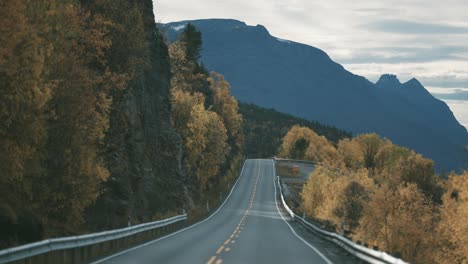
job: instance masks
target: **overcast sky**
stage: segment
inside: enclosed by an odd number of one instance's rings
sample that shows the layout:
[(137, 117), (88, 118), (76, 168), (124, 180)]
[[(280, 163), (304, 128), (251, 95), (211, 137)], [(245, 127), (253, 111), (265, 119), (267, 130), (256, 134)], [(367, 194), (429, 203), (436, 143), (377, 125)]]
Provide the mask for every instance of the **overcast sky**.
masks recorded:
[(415, 76), (432, 94), (448, 103), (460, 123), (468, 127), (468, 0), (446, 0), (442, 1), (430, 0), (355, 0), (351, 1), (341, 0), (215, 0), (200, 0), (196, 1), (178, 0), (154, 0), (156, 21), (164, 23), (182, 20), (209, 18), (231, 18), (243, 21), (250, 25), (263, 24), (273, 36), (315, 46), (327, 52), (331, 58), (352, 72), (366, 77), (375, 82), (382, 73), (394, 73), (403, 83)]

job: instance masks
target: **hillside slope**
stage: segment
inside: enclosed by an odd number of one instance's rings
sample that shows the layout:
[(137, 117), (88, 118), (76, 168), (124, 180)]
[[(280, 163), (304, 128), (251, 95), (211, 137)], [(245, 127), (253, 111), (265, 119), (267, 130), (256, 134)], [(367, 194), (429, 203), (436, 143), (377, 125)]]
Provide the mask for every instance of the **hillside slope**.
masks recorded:
[(302, 44), (276, 38), (270, 35), (266, 28), (260, 25), (250, 27), (241, 21), (220, 19), (184, 21), (160, 25), (161, 29), (166, 32), (169, 41), (173, 41), (187, 22), (194, 24), (203, 34), (203, 47), (201, 59), (208, 69), (214, 69), (226, 76), (232, 85), (232, 93), (238, 100), (274, 109), (304, 118), (340, 128), (356, 134), (367, 132), (374, 132), (389, 138), (395, 143), (409, 147), (436, 161), (436, 167), (440, 170), (448, 170), (468, 168), (468, 152), (463, 148), (468, 142), (468, 134), (465, 128), (458, 123), (453, 114), (445, 104), (428, 93), (417, 80), (412, 80), (402, 85), (377, 85), (360, 76), (355, 75), (345, 69), (340, 65), (332, 61), (326, 53), (319, 49)]
[(319, 123), (300, 118), (287, 114), (279, 112), (273, 109), (267, 109), (251, 104), (247, 104), (241, 103), (239, 109), (243, 117), (243, 129), (245, 138), (244, 147), (244, 155), (248, 158), (260, 158), (276, 156), (283, 138), (290, 129), (295, 125), (307, 127), (315, 131), (318, 135), (323, 136), (335, 144), (340, 140), (344, 138), (350, 138), (351, 134), (333, 127), (326, 126)]

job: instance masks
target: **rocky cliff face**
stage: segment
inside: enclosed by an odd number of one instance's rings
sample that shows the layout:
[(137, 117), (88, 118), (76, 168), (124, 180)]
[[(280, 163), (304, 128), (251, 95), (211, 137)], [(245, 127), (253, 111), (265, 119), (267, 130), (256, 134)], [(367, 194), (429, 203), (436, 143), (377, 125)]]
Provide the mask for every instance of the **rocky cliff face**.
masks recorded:
[(169, 40), (174, 40), (187, 23), (192, 23), (202, 32), (203, 43), (201, 60), (208, 69), (215, 69), (226, 77), (231, 82), (233, 95), (240, 101), (252, 103), (337, 127), (355, 133), (376, 132), (397, 144), (406, 146), (436, 161), (436, 167), (440, 170), (447, 170), (468, 168), (468, 152), (463, 148), (468, 142), (468, 134), (465, 128), (459, 124), (445, 103), (436, 99), (415, 79), (401, 85), (395, 76), (384, 76), (377, 85), (360, 76), (355, 75), (330, 59), (328, 55), (320, 49), (271, 36), (263, 25), (249, 26), (242, 22), (234, 20), (210, 19), (206, 20), (182, 21), (159, 26), (166, 33)]
[(149, 51), (145, 59), (143, 68), (136, 75), (127, 89), (115, 97), (111, 118), (110, 127), (106, 138), (107, 144), (106, 154), (108, 166), (111, 175), (103, 190), (103, 194), (89, 211), (89, 226), (97, 230), (126, 226), (129, 216), (132, 223), (149, 221), (153, 218), (171, 211), (182, 209), (183, 187), (181, 180), (181, 141), (180, 137), (171, 126), (169, 120), (170, 114), (169, 87), (170, 75), (169, 58), (166, 45), (159, 31), (153, 27), (154, 23), (151, 1), (144, 1), (143, 10), (145, 17), (146, 33)]

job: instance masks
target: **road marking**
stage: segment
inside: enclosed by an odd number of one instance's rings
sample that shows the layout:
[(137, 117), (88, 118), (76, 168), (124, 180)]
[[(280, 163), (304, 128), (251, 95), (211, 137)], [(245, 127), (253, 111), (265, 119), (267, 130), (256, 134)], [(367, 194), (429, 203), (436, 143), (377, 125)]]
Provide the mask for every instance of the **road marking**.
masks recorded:
[(216, 252), (216, 254), (219, 254), (223, 251), (224, 247), (225, 246), (221, 246)]
[(276, 172), (274, 164), (274, 162), (272, 162), (273, 168), (274, 177), (273, 177), (275, 196), (274, 196), (276, 208), (278, 213), (282, 219), (288, 226), (294, 235), (305, 244), (310, 248), (316, 252), (327, 264), (334, 264), (326, 257), (317, 249), (301, 237), (299, 236), (291, 226), (285, 219), (282, 214), (278, 206), (277, 198), (276, 183)]
[[(259, 180), (260, 174), (260, 166), (259, 164), (257, 178), (252, 191), (251, 197), (249, 201), (249, 206), (240, 220), (240, 221), (230, 236), (224, 243), (224, 245), (233, 244), (237, 242), (233, 239), (234, 235), (238, 238), (240, 233), (242, 229), (244, 229), (245, 222), (249, 215), (253, 206), (254, 199), (256, 194), (256, 188)], [(223, 248), (225, 252), (230, 252), (231, 248), (222, 245), (216, 252), (216, 255), (217, 255), (222, 254)], [(213, 259), (213, 257), (207, 262), (210, 264), (216, 259), (216, 256)], [(218, 258), (216, 262), (217, 264), (222, 263), (222, 259)]]
[(243, 165), (239, 176), (236, 181), (232, 187), (230, 192), (224, 201), (218, 209), (212, 214), (205, 219), (197, 223), (192, 224), (192, 225), (175, 232), (159, 238), (148, 242), (144, 244), (128, 249), (107, 257), (103, 258), (89, 264), (98, 264), (113, 258), (129, 252), (146, 246), (157, 242), (170, 237), (197, 226), (207, 221), (217, 214), (223, 207), (225, 204), (229, 199), (237, 185), (239, 181), (242, 177), (245, 166), (247, 162), (247, 160), (245, 160)]
[(215, 261), (216, 257), (217, 256), (212, 256), (209, 260), (209, 261), (205, 263), (207, 264), (211, 264)]

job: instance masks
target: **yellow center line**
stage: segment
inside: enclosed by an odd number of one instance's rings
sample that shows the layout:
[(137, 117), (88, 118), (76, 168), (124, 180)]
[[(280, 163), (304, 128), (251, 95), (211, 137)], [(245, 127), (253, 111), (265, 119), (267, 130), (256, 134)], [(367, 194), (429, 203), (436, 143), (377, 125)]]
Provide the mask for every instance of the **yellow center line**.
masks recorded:
[(216, 257), (217, 256), (212, 256), (206, 264), (211, 264), (215, 261)]
[[(260, 167), (259, 167), (256, 181), (253, 187), (252, 193), (249, 201), (249, 205), (239, 223), (230, 236), (224, 243), (216, 252), (216, 255), (217, 255), (221, 254), (223, 250), (228, 253), (231, 249), (230, 247), (224, 246), (230, 243), (233, 244), (237, 241), (233, 239), (234, 237), (238, 238), (241, 232), (244, 228), (245, 222), (252, 210), (255, 197), (256, 193), (257, 186), (259, 181), (260, 173)], [(220, 258), (217, 259), (217, 256), (212, 256), (208, 261), (207, 264), (213, 264), (214, 262), (217, 264), (221, 264), (223, 260)]]
[(225, 246), (221, 246), (216, 252), (216, 254), (219, 254), (223, 251), (224, 247)]

